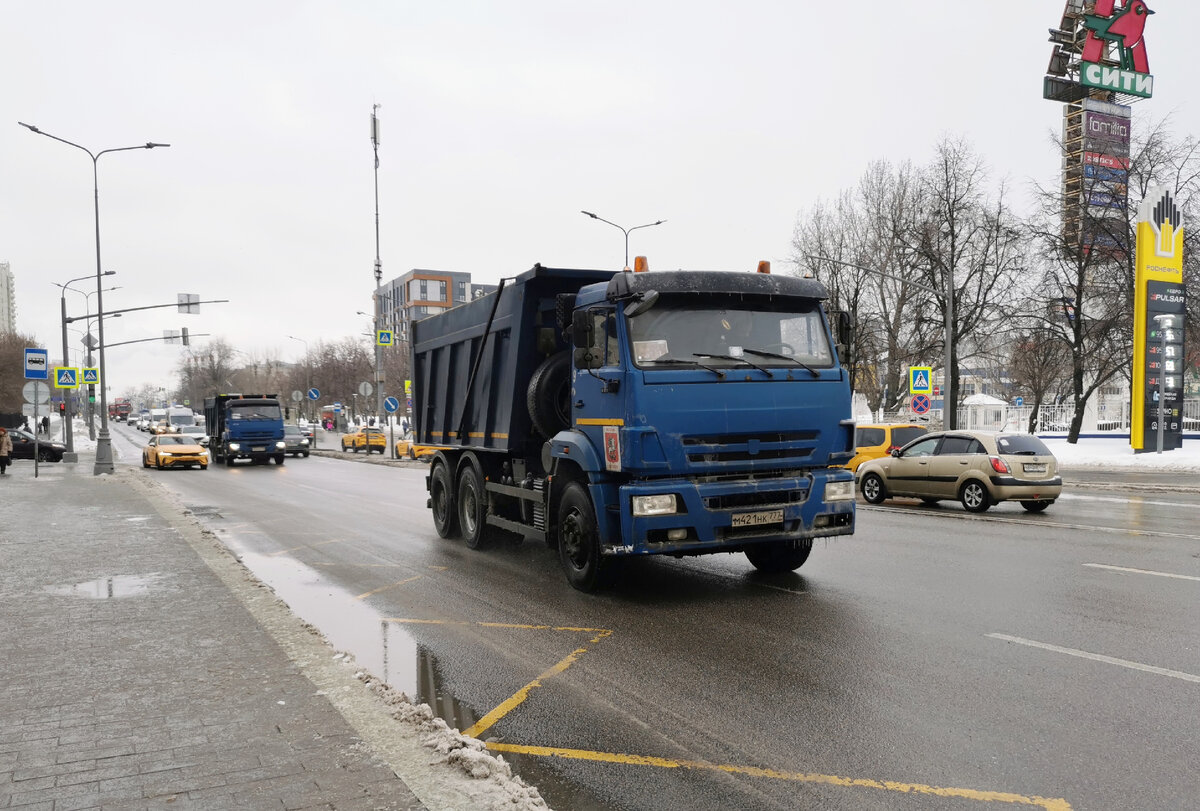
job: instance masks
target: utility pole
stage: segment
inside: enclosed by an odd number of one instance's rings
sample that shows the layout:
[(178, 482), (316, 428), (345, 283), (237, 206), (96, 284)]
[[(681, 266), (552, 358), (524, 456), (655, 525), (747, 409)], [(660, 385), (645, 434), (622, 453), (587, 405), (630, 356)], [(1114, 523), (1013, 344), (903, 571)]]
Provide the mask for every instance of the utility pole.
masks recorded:
[(375, 355), (376, 414), (377, 424), (383, 419), (384, 411), (383, 403), (384, 399), (382, 361), (382, 347), (379, 342), (378, 334), (381, 328), (382, 302), (380, 291), (382, 280), (382, 267), (380, 253), (379, 185), (378, 180), (379, 159), (378, 152), (380, 140), (380, 125), (376, 112), (381, 104), (373, 104), (371, 118), (371, 138), (374, 154), (375, 229), (375, 241), (376, 253), (374, 267), (375, 289), (373, 300), (374, 309)]

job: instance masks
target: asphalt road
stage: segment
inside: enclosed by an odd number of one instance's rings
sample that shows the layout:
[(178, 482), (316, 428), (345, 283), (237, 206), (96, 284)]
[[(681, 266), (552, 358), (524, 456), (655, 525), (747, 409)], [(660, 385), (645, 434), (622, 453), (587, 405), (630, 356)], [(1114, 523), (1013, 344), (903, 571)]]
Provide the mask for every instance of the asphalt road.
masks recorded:
[[(1189, 808), (1200, 794), (1200, 743), (1195, 720), (1200, 714), (1200, 530), (1195, 493), (1069, 486), (1062, 500), (1038, 516), (1007, 504), (975, 517), (953, 503), (930, 508), (910, 502), (860, 507), (857, 535), (818, 544), (800, 574), (764, 578), (739, 555), (637, 561), (613, 591), (589, 597), (569, 588), (551, 551), (531, 542), (478, 552), (436, 537), (425, 504), (424, 465), (384, 466), (316, 456), (275, 465), (148, 473), (169, 488), (302, 615), (372, 670), (504, 753), (557, 809), (971, 808), (1014, 805), (1054, 808)], [(122, 461), (131, 461), (144, 436), (118, 425), (114, 441)]]

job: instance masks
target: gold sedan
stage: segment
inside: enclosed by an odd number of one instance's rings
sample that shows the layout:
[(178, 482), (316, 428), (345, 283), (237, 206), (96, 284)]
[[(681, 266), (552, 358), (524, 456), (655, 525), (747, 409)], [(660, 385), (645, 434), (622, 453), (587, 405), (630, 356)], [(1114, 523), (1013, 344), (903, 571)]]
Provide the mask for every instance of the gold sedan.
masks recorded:
[(143, 468), (155, 467), (160, 470), (166, 468), (199, 466), (203, 471), (208, 467), (208, 453), (191, 435), (177, 434), (162, 434), (152, 436), (143, 450)]

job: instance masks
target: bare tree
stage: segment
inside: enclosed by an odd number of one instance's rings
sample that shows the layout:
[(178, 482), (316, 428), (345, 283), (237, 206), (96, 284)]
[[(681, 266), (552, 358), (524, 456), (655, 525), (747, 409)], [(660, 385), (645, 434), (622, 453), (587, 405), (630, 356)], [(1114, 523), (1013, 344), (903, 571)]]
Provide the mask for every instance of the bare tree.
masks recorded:
[(851, 359), (852, 384), (866, 396), (871, 409), (895, 410), (903, 401), (906, 390), (906, 368), (924, 358), (927, 348), (915, 330), (916, 314), (925, 293), (911, 282), (917, 271), (902, 235), (912, 230), (918, 210), (916, 173), (908, 163), (896, 168), (881, 160), (870, 165), (853, 192), (844, 192), (832, 207), (819, 204), (799, 220), (794, 231), (792, 260), (800, 273), (815, 276), (829, 287), (832, 307), (848, 311), (855, 329), (855, 350)]
[[(1019, 285), (1026, 256), (1018, 221), (1008, 207), (1003, 183), (994, 200), (987, 198), (987, 166), (963, 139), (947, 139), (937, 145), (935, 158), (922, 174), (920, 200), (926, 213), (916, 232), (902, 234), (906, 250), (915, 257), (925, 286), (937, 291), (920, 309), (919, 328), (936, 327), (942, 341), (943, 355), (950, 357), (944, 377), (944, 426), (956, 428), (962, 357), (971, 358), (972, 339), (978, 347), (980, 336), (991, 335), (1005, 326), (1006, 303)], [(950, 352), (945, 352), (945, 340), (950, 340)], [(947, 309), (954, 315), (947, 325)], [(947, 307), (946, 296), (950, 295), (952, 307)]]

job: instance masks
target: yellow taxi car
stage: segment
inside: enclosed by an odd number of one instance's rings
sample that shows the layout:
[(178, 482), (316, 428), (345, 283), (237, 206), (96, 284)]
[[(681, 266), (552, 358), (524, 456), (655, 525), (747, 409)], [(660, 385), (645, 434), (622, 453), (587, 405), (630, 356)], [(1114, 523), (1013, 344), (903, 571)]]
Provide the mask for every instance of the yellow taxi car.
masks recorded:
[(440, 450), (445, 446), (417, 444), (406, 438), (403, 438), (395, 442), (395, 452), (397, 458), (406, 458), (414, 460), (429, 461)]
[(849, 470), (857, 472), (858, 468), (863, 462), (888, 456), (893, 449), (902, 447), (928, 432), (928, 427), (917, 424), (863, 424), (856, 427), (855, 436), (856, 454), (846, 466)]
[(143, 450), (142, 457), (143, 468), (155, 467), (160, 470), (173, 467), (181, 467), (190, 468), (197, 465), (203, 470), (207, 469), (209, 459), (207, 450), (199, 445), (193, 436), (181, 434), (159, 434), (152, 436)]
[(364, 449), (369, 453), (374, 451), (382, 454), (386, 451), (387, 442), (385, 434), (381, 429), (372, 427), (361, 427), (356, 433), (344, 435), (341, 439), (341, 450), (357, 452)]

